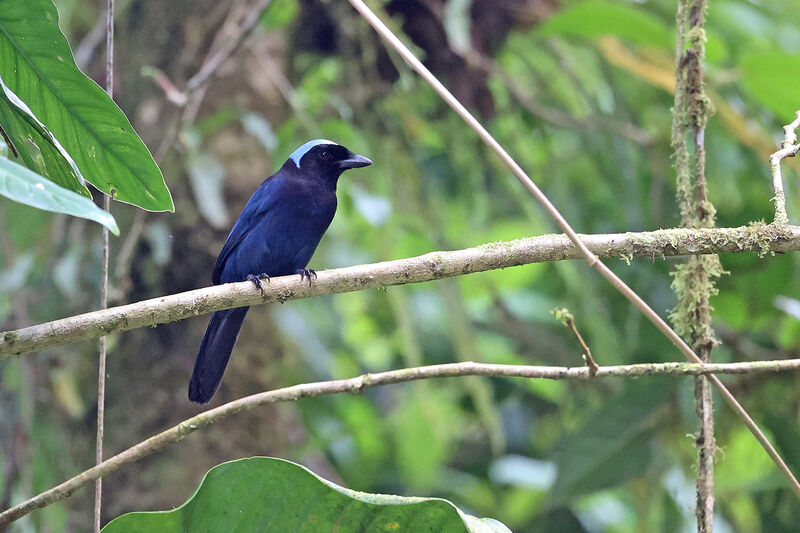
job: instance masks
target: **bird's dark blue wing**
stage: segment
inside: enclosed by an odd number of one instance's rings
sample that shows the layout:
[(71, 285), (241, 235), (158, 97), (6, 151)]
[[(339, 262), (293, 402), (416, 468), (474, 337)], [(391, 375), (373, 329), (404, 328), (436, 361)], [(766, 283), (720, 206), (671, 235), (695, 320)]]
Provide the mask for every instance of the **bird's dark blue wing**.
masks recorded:
[[(279, 198), (278, 192), (284, 181), (279, 177), (274, 175), (262, 183), (247, 203), (228, 236), (216, 262), (211, 280), (215, 284), (222, 283), (221, 278), (226, 262), (230, 256), (237, 248), (248, 234), (257, 226), (259, 221), (274, 207)], [(255, 275), (261, 272), (250, 272)]]

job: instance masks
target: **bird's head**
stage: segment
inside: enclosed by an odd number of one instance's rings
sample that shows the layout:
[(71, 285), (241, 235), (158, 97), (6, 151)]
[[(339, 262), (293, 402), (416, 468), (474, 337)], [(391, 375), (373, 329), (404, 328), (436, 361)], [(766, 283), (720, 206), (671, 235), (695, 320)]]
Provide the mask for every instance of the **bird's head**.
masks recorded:
[(370, 159), (352, 152), (345, 147), (329, 140), (317, 139), (305, 143), (291, 154), (287, 163), (291, 162), (305, 174), (336, 180), (344, 170), (367, 166), (373, 164)]

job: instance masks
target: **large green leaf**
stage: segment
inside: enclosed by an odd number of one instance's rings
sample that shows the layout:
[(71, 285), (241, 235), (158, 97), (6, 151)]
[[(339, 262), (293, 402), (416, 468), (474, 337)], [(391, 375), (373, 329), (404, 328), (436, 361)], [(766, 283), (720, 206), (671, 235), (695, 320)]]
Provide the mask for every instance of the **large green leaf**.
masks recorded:
[(0, 155), (0, 194), (18, 202), (45, 210), (86, 218), (101, 223), (118, 236), (119, 230), (113, 216), (98, 207), (89, 199), (67, 189), (63, 188), (28, 169)]
[(559, 505), (568, 502), (570, 498), (619, 484), (643, 472), (650, 459), (649, 441), (654, 427), (654, 414), (667, 400), (672, 387), (670, 382), (662, 379), (652, 379), (645, 382), (632, 382), (626, 386), (626, 390), (607, 404), (598, 407), (595, 412), (587, 413), (584, 424), (567, 436), (555, 459), (558, 470), (556, 482), (549, 496), (552, 503)]
[[(714, 478), (715, 486), (715, 493), (723, 497), (749, 490), (768, 490), (782, 488), (784, 482), (778, 475), (770, 458), (761, 450), (761, 446), (747, 429), (739, 427), (727, 434), (722, 444), (724, 451), (724, 460), (719, 461), (715, 466)], [(786, 424), (784, 419), (781, 426), (797, 433), (792, 424)], [(782, 451), (782, 457), (787, 458), (786, 453)], [(797, 448), (794, 442), (791, 447)], [(774, 436), (770, 435), (774, 443)]]
[(91, 194), (84, 184), (84, 179), (71, 157), (61, 144), (20, 98), (8, 88), (0, 75), (0, 122), (25, 166), (61, 186), (90, 198)]
[(344, 488), (321, 478), (298, 464), (274, 458), (257, 457), (237, 460), (216, 466), (209, 471), (196, 492), (181, 507), (168, 511), (131, 513), (118, 517), (103, 528), (103, 533), (149, 533), (155, 531), (162, 533), (229, 531), (240, 533), (332, 532), (337, 531), (344, 533), (390, 531), (424, 533), (494, 533), (511, 532), (503, 525), (494, 519), (479, 519), (462, 512), (444, 499), (405, 497), (364, 493)]
[(639, 7), (606, 1), (592, 1), (576, 3), (551, 17), (539, 28), (543, 35), (560, 34), (577, 35), (585, 37), (594, 37), (604, 35), (613, 35), (627, 39), (638, 44), (666, 47), (672, 46), (670, 30), (662, 22)]
[(743, 84), (747, 91), (763, 105), (771, 110), (780, 118), (789, 123), (795, 111), (800, 108), (800, 60), (800, 55), (780, 52), (756, 53), (748, 54), (743, 57), (740, 65)]
[(21, 98), (64, 146), (88, 181), (117, 200), (155, 211), (173, 210), (173, 203), (160, 171), (147, 148), (135, 132), (124, 114), (100, 87), (81, 72), (77, 67), (66, 39), (58, 27), (58, 14), (51, 0), (0, 0), (0, 73), (9, 89)]

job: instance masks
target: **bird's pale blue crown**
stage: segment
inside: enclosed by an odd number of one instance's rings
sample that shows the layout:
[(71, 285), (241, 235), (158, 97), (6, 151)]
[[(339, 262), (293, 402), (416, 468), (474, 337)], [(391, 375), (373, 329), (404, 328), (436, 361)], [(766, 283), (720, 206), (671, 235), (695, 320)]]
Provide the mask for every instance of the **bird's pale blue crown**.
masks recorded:
[(303, 156), (310, 150), (316, 146), (326, 144), (336, 145), (338, 144), (330, 140), (322, 139), (316, 139), (307, 142), (295, 150), (289, 157), (295, 164), (299, 170), (300, 166), (300, 162)]

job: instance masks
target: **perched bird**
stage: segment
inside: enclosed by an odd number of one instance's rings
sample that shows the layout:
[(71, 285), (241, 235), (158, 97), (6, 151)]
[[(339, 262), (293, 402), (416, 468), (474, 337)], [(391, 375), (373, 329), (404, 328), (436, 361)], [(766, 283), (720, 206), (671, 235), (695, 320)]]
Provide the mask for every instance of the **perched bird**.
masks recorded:
[[(262, 281), (271, 277), (297, 273), (310, 284), (315, 272), (306, 268), (322, 236), (333, 219), (337, 205), (336, 188), (339, 177), (344, 170), (372, 165), (371, 160), (331, 141), (319, 139), (307, 142), (294, 151), (280, 169), (261, 184), (248, 201), (229, 234), (215, 265), (212, 281), (217, 284), (250, 280), (260, 289)], [(218, 387), (249, 307), (241, 307), (213, 313), (200, 347), (189, 386), (189, 400), (204, 404), (211, 399)]]

